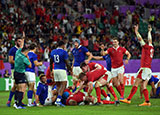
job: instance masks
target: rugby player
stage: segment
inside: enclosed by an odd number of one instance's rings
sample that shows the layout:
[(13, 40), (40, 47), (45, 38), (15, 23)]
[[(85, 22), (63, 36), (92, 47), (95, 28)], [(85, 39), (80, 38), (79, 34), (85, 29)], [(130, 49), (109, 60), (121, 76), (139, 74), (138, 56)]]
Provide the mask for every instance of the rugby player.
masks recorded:
[(97, 70), (90, 71), (86, 73), (82, 72), (81, 74), (80, 72), (79, 78), (80, 80), (85, 82), (85, 84), (87, 84), (89, 88), (88, 89), (88, 96), (90, 96), (91, 92), (93, 89), (93, 82), (95, 82), (95, 87), (97, 98), (97, 103), (100, 104), (101, 102), (101, 91), (100, 87), (107, 86), (113, 96), (114, 96), (116, 104), (120, 103), (118, 101), (118, 99), (113, 89), (113, 88), (110, 87), (109, 82), (111, 79), (111, 73), (106, 70), (102, 69), (95, 69)]
[(151, 104), (149, 100), (149, 95), (148, 91), (146, 87), (150, 78), (151, 78), (152, 71), (151, 70), (151, 64), (153, 56), (154, 50), (154, 48), (152, 44), (152, 38), (151, 33), (152, 29), (150, 25), (148, 27), (148, 40), (145, 42), (142, 38), (139, 32), (138, 31), (139, 26), (137, 25), (135, 25), (135, 33), (142, 47), (141, 65), (141, 66), (138, 72), (137, 73), (137, 77), (134, 84), (128, 97), (128, 98), (121, 100), (119, 101), (130, 104), (131, 102), (131, 100), (134, 94), (136, 93), (138, 85), (141, 83), (143, 87), (142, 86), (143, 90), (143, 93), (145, 100), (146, 101), (138, 106), (151, 106)]
[[(71, 89), (75, 89), (73, 91), (73, 93), (76, 89), (77, 80), (78, 76), (82, 71), (80, 67), (80, 64), (85, 61), (86, 63), (90, 63), (89, 62), (92, 58), (92, 53), (90, 53), (86, 47), (80, 45), (80, 40), (76, 38), (74, 40), (74, 44), (75, 48), (72, 50), (73, 60), (72, 64), (73, 78), (73, 88)], [(88, 59), (85, 60), (85, 57), (88, 56)]]
[(64, 104), (62, 104), (61, 99), (62, 99), (62, 95), (66, 87), (67, 83), (68, 79), (67, 81), (67, 78), (66, 65), (69, 72), (70, 71), (72, 73), (71, 67), (70, 67), (68, 59), (68, 55), (66, 51), (64, 50), (65, 46), (65, 43), (63, 41), (59, 41), (58, 46), (58, 48), (53, 50), (52, 51), (50, 55), (50, 68), (51, 74), (53, 70), (52, 70), (53, 68), (52, 67), (53, 61), (54, 63), (54, 80), (57, 86), (57, 89), (58, 95), (56, 100), (55, 103), (57, 106), (64, 106)]
[(114, 38), (113, 41), (113, 47), (108, 49), (105, 52), (103, 49), (105, 48), (102, 48), (102, 54), (104, 56), (108, 54), (110, 55), (111, 59), (112, 66), (111, 71), (113, 79), (112, 80), (113, 86), (116, 87), (116, 88), (120, 95), (120, 98), (123, 99), (124, 97), (124, 90), (125, 86), (123, 78), (124, 78), (124, 71), (123, 58), (124, 54), (127, 55), (127, 59), (125, 60), (125, 64), (128, 64), (129, 58), (130, 60), (131, 55), (128, 50), (127, 50), (123, 47), (119, 46), (119, 42), (117, 38)]
[(42, 62), (38, 62), (37, 59), (36, 51), (37, 49), (37, 45), (33, 43), (30, 45), (30, 52), (29, 50), (28, 56), (30, 60), (30, 61), (32, 64), (32, 68), (27, 67), (26, 70), (26, 72), (25, 73), (28, 84), (28, 93), (27, 91), (28, 102), (27, 106), (33, 106), (32, 103), (32, 97), (34, 93), (35, 95), (35, 91), (34, 87), (36, 79), (35, 70), (35, 66), (41, 66), (42, 64)]

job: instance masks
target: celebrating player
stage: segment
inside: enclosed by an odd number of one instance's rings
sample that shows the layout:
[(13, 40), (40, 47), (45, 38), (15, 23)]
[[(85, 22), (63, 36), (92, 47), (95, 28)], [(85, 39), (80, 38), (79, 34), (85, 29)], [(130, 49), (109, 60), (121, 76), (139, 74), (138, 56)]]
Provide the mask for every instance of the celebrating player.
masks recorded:
[(64, 106), (61, 101), (62, 97), (62, 95), (66, 87), (67, 83), (67, 79), (66, 66), (64, 65), (67, 65), (67, 69), (71, 72), (71, 68), (68, 61), (68, 55), (66, 51), (64, 50), (65, 46), (65, 43), (63, 41), (59, 41), (58, 46), (58, 48), (53, 50), (52, 50), (51, 54), (50, 65), (50, 70), (52, 74), (52, 65), (54, 61), (54, 81), (56, 82), (58, 95), (57, 98), (56, 102), (54, 103), (58, 106)]
[(120, 98), (123, 99), (124, 97), (124, 80), (123, 82), (124, 72), (123, 57), (124, 53), (125, 54), (127, 55), (127, 59), (125, 60), (125, 64), (128, 64), (128, 60), (130, 59), (131, 55), (124, 47), (120, 47), (119, 44), (119, 42), (116, 37), (115, 39), (114, 37), (113, 42), (113, 47), (108, 49), (109, 50), (104, 51), (103, 49), (105, 48), (102, 48), (102, 55), (106, 55), (109, 54), (111, 58), (112, 67), (111, 70), (113, 79), (112, 80), (113, 84), (116, 88), (118, 92), (119, 92), (121, 96)]
[(145, 98), (145, 102), (139, 105), (140, 106), (149, 106), (152, 104), (149, 101), (149, 96), (148, 91), (146, 87), (150, 78), (151, 78), (152, 71), (151, 70), (151, 64), (153, 56), (154, 49), (152, 43), (152, 38), (151, 33), (152, 29), (150, 25), (148, 27), (148, 41), (144, 42), (144, 41), (138, 31), (138, 25), (135, 25), (135, 33), (142, 47), (141, 65), (141, 67), (137, 73), (137, 77), (131, 91), (130, 95), (128, 96), (129, 97), (123, 100), (119, 100), (122, 102), (130, 104), (131, 102), (131, 100), (134, 94), (136, 93), (138, 85), (141, 83), (142, 83), (143, 89), (143, 93)]
[(37, 47), (34, 43), (30, 45), (30, 50), (28, 54), (28, 56), (30, 60), (30, 61), (32, 64), (32, 68), (27, 67), (26, 70), (26, 72), (25, 73), (28, 84), (28, 89), (29, 89), (27, 94), (28, 98), (28, 105), (26, 106), (32, 106), (32, 100), (33, 92), (35, 94), (34, 86), (35, 84), (36, 79), (35, 72), (35, 66), (41, 66), (42, 64), (42, 62), (38, 62), (37, 59), (37, 55), (35, 54)]

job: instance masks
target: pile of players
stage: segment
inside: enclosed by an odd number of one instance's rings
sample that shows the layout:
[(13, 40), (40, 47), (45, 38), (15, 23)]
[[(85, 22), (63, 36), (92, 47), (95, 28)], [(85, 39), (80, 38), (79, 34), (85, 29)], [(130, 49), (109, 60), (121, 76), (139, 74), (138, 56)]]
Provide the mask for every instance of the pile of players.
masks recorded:
[[(37, 91), (34, 90), (35, 78), (35, 66), (39, 66), (43, 63), (37, 61), (37, 56), (35, 53), (37, 48), (35, 44), (31, 44), (29, 49), (23, 47), (24, 39), (16, 38), (16, 46), (11, 49), (9, 53), (9, 61), (12, 67), (12, 72), (14, 69), (14, 77), (15, 83), (10, 93), (8, 103), (7, 101), (7, 106), (10, 106), (12, 97), (15, 93), (15, 102), (14, 107), (17, 109), (25, 109), (24, 105), (22, 102), (27, 84), (28, 86), (28, 91), (27, 95), (28, 99), (28, 107), (34, 106), (53, 105), (53, 104), (59, 106), (72, 105), (95, 104), (93, 105), (106, 104), (114, 104), (118, 105), (120, 100), (122, 102), (130, 104), (131, 103), (131, 99), (136, 92), (138, 85), (141, 85), (141, 96), (144, 94), (145, 102), (138, 106), (150, 106), (151, 104), (149, 101), (149, 95), (148, 91), (146, 87), (148, 83), (152, 86), (152, 97), (155, 98), (160, 95), (160, 85), (159, 80), (152, 76), (151, 68), (151, 64), (154, 50), (152, 43), (152, 38), (151, 33), (152, 29), (150, 25), (148, 28), (148, 40), (144, 41), (138, 31), (138, 25), (135, 25), (135, 33), (142, 47), (141, 67), (137, 73), (137, 77), (128, 98), (124, 99), (124, 93), (125, 85), (123, 79), (124, 74), (124, 70), (123, 59), (124, 54), (128, 56), (124, 63), (127, 64), (131, 56), (129, 52), (123, 47), (119, 46), (119, 43), (117, 39), (113, 39), (113, 47), (109, 48), (105, 51), (103, 44), (101, 47), (101, 54), (104, 56), (93, 56), (88, 50), (88, 49), (80, 45), (80, 39), (74, 39), (74, 45), (75, 47), (72, 51), (73, 57), (74, 57), (72, 66), (69, 65), (68, 54), (65, 50), (65, 44), (63, 41), (59, 41), (57, 49), (52, 50), (50, 57), (50, 65), (47, 71), (46, 75), (42, 74), (39, 76), (40, 82), (37, 88)], [(106, 60), (107, 68), (106, 68), (100, 64), (93, 62), (89, 63), (92, 58), (98, 60)], [(72, 75), (73, 79), (73, 86), (67, 86), (67, 71)], [(118, 98), (113, 90), (112, 85), (116, 88), (120, 95), (119, 101)], [(96, 97), (92, 96), (92, 92), (94, 88), (96, 92)], [(110, 92), (114, 98), (114, 101), (110, 101), (110, 96)], [(32, 103), (32, 98), (33, 94), (36, 100)], [(107, 87), (108, 95), (104, 89), (105, 85)], [(103, 95), (105, 99), (101, 99), (101, 95)], [(77, 88), (77, 83), (79, 83), (79, 88)], [(85, 60), (86, 55), (89, 57)]]

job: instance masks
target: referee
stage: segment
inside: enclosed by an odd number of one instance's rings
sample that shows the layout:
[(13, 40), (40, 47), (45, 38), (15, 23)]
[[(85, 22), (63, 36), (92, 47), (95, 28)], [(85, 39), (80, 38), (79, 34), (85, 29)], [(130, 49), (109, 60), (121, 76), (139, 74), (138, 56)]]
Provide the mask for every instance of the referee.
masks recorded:
[[(18, 109), (24, 109), (26, 108), (22, 107), (22, 101), (24, 93), (26, 89), (26, 83), (27, 81), (25, 75), (25, 69), (27, 65), (30, 69), (32, 67), (31, 62), (29, 60), (28, 55), (29, 49), (24, 47), (22, 48), (21, 48), (18, 50), (17, 50), (15, 58), (15, 67), (14, 76), (15, 82), (17, 86), (17, 89), (15, 93), (15, 97), (17, 101), (14, 105), (15, 108)], [(22, 41), (23, 45), (24, 43), (24, 38)]]

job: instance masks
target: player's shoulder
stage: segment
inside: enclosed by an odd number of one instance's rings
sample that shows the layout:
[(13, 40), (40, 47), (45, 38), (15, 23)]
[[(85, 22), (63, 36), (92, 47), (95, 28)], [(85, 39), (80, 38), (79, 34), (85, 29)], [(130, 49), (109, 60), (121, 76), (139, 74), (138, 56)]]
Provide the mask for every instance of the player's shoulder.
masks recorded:
[(8, 51), (11, 52), (18, 50), (15, 46), (13, 47)]

